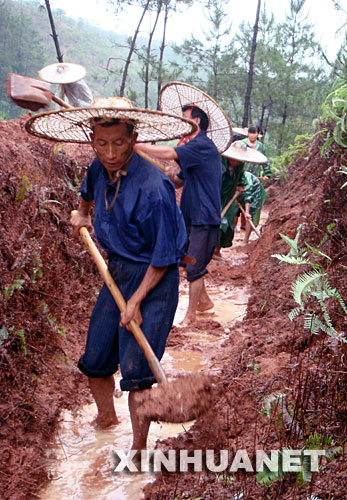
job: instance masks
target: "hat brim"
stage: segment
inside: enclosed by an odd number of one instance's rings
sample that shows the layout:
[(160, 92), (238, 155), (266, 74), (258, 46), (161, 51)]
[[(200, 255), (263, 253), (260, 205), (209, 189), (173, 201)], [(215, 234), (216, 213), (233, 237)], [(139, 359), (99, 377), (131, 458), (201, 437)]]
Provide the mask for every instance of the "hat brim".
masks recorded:
[(245, 163), (260, 164), (264, 164), (268, 162), (268, 158), (263, 154), (261, 152), (254, 149), (248, 146), (246, 150), (242, 150), (238, 148), (233, 147), (234, 142), (222, 155), (228, 158), (236, 160)]
[(237, 127), (233, 127), (233, 133), (234, 135), (238, 135), (246, 137), (248, 136), (248, 129), (247, 127), (243, 128)]
[[(81, 65), (73, 63), (56, 63), (43, 67), (38, 73), (40, 78), (45, 81), (54, 84), (65, 84), (74, 83), (84, 78), (87, 72), (85, 68)], [(62, 72), (58, 70), (62, 68)]]
[(161, 88), (159, 95), (159, 108), (165, 112), (174, 114), (178, 116), (182, 116), (182, 106), (191, 104), (195, 105), (204, 111), (209, 116), (209, 127), (207, 130), (207, 135), (214, 143), (220, 153), (224, 152), (230, 145), (232, 141), (232, 129), (231, 124), (227, 116), (220, 106), (207, 94), (194, 86), (180, 82), (170, 82)]
[(26, 130), (31, 134), (43, 138), (61, 142), (89, 143), (90, 139), (90, 135), (92, 131), (90, 120), (97, 118), (102, 118), (107, 120), (118, 119), (122, 121), (134, 123), (136, 131), (138, 134), (138, 142), (165, 141), (176, 139), (194, 133), (198, 127), (193, 121), (163, 112), (139, 108), (118, 108), (91, 107), (87, 108), (75, 108), (52, 111), (41, 113), (30, 118), (25, 124)]

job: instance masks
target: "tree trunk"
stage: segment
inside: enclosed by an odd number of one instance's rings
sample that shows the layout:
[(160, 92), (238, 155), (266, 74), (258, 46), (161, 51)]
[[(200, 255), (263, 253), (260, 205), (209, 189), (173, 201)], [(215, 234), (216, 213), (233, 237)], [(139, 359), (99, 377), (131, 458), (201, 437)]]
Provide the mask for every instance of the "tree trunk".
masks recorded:
[(148, 42), (147, 47), (145, 65), (145, 108), (147, 109), (149, 106), (149, 70), (150, 66), (151, 46), (153, 38), (153, 37), (158, 21), (162, 6), (162, 0), (159, 0), (158, 3), (157, 8), (157, 12), (155, 22), (152, 30), (150, 33)]
[(125, 88), (128, 71), (131, 61), (132, 56), (135, 48), (136, 41), (144, 16), (148, 9), (151, 0), (147, 0), (147, 2), (144, 8), (140, 19), (136, 29), (130, 46), (128, 55), (125, 64), (123, 72), (122, 80), (119, 94), (122, 98), (124, 95)]
[(257, 44), (257, 37), (259, 21), (261, 4), (261, 0), (258, 0), (258, 4), (257, 9), (255, 24), (253, 30), (253, 35), (251, 51), (248, 76), (247, 88), (245, 96), (244, 107), (244, 113), (242, 123), (242, 127), (248, 126), (250, 103), (253, 81), (255, 56)]
[(273, 101), (272, 103), (272, 98), (270, 98), (270, 104), (269, 104), (267, 117), (265, 121), (265, 125), (264, 128), (261, 128), (263, 134), (263, 138), (265, 137), (268, 127), (270, 117), (272, 109)]
[(163, 61), (164, 53), (166, 45), (166, 31), (168, 18), (169, 6), (167, 2), (165, 5), (164, 23), (162, 40), (160, 49), (159, 60), (158, 71), (157, 92), (158, 95), (157, 100), (157, 108), (159, 111), (159, 95), (162, 85), (162, 75)]
[(63, 56), (60, 50), (60, 48), (58, 40), (58, 36), (55, 29), (55, 26), (50, 6), (49, 0), (45, 0), (45, 2), (51, 27), (52, 31), (51, 37), (53, 38), (59, 63), (63, 62)]

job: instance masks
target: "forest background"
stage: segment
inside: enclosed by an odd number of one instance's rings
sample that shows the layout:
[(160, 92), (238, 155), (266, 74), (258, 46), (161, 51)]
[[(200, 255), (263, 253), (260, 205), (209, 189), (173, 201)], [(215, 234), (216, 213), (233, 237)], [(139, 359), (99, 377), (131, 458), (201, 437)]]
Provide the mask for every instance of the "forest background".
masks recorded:
[[(270, 157), (280, 156), (294, 141), (296, 136), (311, 133), (313, 120), (320, 114), (321, 105), (329, 93), (347, 79), (347, 40), (346, 35), (335, 57), (328, 59), (316, 38), (315, 31), (303, 11), (305, 0), (287, 0), (282, 2), (287, 11), (285, 18), (278, 22), (262, 0), (254, 0), (254, 24), (244, 21), (237, 27), (232, 24), (232, 10), (229, 3), (222, 0), (108, 0), (109, 7), (119, 14), (124, 8), (133, 9), (139, 16), (136, 30), (127, 36), (93, 26), (81, 18), (76, 20), (67, 16), (62, 9), (52, 9), (60, 47), (65, 61), (79, 63), (85, 66), (88, 72), (86, 80), (95, 96), (126, 95), (136, 106), (156, 108), (158, 92), (167, 81), (178, 80), (197, 86), (215, 98), (228, 115), (234, 126), (246, 126), (253, 123), (260, 124)], [(57, 60), (44, 0), (0, 0), (0, 119), (18, 118), (23, 112), (9, 101), (5, 89), (6, 75), (10, 72), (36, 77), (39, 69)], [(180, 43), (166, 42), (166, 30), (173, 13), (193, 5), (200, 6), (206, 18), (204, 36), (189, 35)], [(326, 0), (331, 2), (341, 13), (341, 30), (346, 29), (342, 21), (347, 17), (338, 1)], [(150, 28), (143, 28), (146, 17), (151, 16)], [(101, 8), (96, 1), (96, 9)]]

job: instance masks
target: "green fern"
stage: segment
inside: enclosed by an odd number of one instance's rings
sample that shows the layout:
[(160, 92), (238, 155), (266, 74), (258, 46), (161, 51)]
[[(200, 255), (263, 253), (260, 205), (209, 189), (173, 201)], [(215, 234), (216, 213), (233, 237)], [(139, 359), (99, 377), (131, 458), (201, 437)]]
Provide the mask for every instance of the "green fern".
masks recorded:
[(304, 322), (304, 329), (309, 330), (314, 335), (318, 335), (320, 330), (321, 330), (326, 333), (328, 333), (328, 329), (326, 325), (313, 313), (310, 313), (305, 317)]
[(279, 254), (274, 254), (270, 257), (276, 258), (282, 262), (294, 265), (301, 265), (303, 264), (312, 265), (312, 262), (300, 256), (297, 257), (289, 254), (285, 255)]
[(317, 286), (320, 282), (322, 278), (325, 274), (318, 270), (314, 270), (312, 271), (303, 273), (298, 276), (293, 284), (291, 289), (294, 299), (296, 303), (303, 307), (303, 301), (312, 290), (314, 286)]
[(292, 310), (288, 315), (288, 316), (291, 322), (292, 321), (302, 312), (303, 312), (304, 308), (300, 306), (293, 308)]

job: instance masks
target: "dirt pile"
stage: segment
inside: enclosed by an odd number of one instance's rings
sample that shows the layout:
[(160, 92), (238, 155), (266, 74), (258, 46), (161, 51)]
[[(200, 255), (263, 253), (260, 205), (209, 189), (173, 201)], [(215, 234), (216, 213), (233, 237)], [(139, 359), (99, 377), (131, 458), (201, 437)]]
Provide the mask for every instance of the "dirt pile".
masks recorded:
[(91, 302), (99, 286), (100, 280), (81, 243), (73, 239), (69, 226), (69, 212), (78, 205), (78, 186), (90, 157), (89, 151), (82, 147), (75, 149), (75, 160), (64, 153), (64, 147), (29, 136), (24, 129), (25, 116), (22, 120), (0, 122), (0, 184), (1, 188), (0, 211), (0, 277), (1, 283), (0, 306), (0, 381), (1, 391), (0, 418), (2, 423), (0, 433), (1, 478), (0, 498), (28, 498), (47, 477), (45, 469), (47, 449), (61, 408), (74, 406), (86, 397), (85, 382), (75, 367), (84, 342)]
[[(228, 283), (237, 287), (245, 280), (249, 280), (251, 293), (247, 316), (239, 326), (231, 331), (229, 338), (218, 352), (216, 362), (222, 367), (220, 377), (220, 397), (215, 407), (181, 437), (160, 442), (157, 446), (161, 449), (216, 450), (228, 450), (231, 462), (236, 450), (246, 450), (252, 460), (258, 448), (265, 451), (307, 447), (324, 448), (336, 457), (331, 463), (323, 462), (322, 472), (313, 475), (311, 482), (303, 483), (299, 474), (287, 474), (266, 486), (258, 481), (255, 473), (231, 472), (216, 474), (205, 471), (198, 473), (172, 474), (161, 473), (154, 482), (146, 487), (146, 499), (198, 498), (258, 500), (262, 498), (307, 500), (312, 495), (320, 499), (344, 499), (347, 488), (345, 450), (339, 448), (345, 438), (347, 417), (346, 394), (346, 344), (341, 343), (325, 334), (313, 335), (303, 328), (303, 318), (299, 317), (292, 323), (287, 316), (295, 304), (290, 289), (295, 276), (310, 267), (300, 268), (281, 263), (270, 255), (277, 253), (286, 255), (290, 249), (278, 233), (294, 238), (298, 225), (303, 224), (299, 245), (304, 246), (305, 241), (330, 257), (327, 272), (332, 285), (337, 287), (342, 297), (346, 297), (346, 237), (347, 231), (346, 190), (339, 189), (346, 178), (337, 172), (346, 161), (345, 151), (339, 148), (322, 158), (320, 152), (323, 140), (320, 134), (310, 146), (306, 157), (292, 164), (288, 183), (283, 186), (273, 184), (269, 189), (269, 218), (261, 239), (248, 245), (249, 258), (246, 264), (232, 268), (227, 262), (212, 262), (208, 279), (209, 287)], [(330, 318), (338, 331), (346, 332), (346, 316), (340, 308), (329, 307)], [(316, 256), (318, 262), (323, 265), (325, 258)], [(315, 304), (310, 304), (313, 310), (319, 310)], [(240, 248), (235, 248), (236, 255)]]
[[(247, 317), (234, 328), (213, 362), (213, 368), (220, 368), (216, 404), (184, 436), (157, 444), (161, 449), (227, 449), (232, 454), (244, 448), (252, 458), (256, 449), (302, 448), (314, 433), (327, 437), (330, 449), (342, 442), (346, 429), (346, 348), (325, 334), (315, 335), (303, 329), (301, 316), (291, 323), (287, 315), (294, 305), (289, 286), (301, 269), (279, 262), (270, 255), (289, 251), (279, 232), (294, 238), (298, 224), (302, 224), (300, 246), (305, 241), (328, 255), (331, 259), (327, 271), (332, 284), (346, 297), (346, 252), (347, 216), (345, 208), (345, 190), (339, 189), (345, 179), (337, 171), (346, 161), (343, 150), (337, 149), (321, 159), (322, 136), (318, 135), (304, 158), (292, 166), (288, 183), (282, 187), (274, 183), (269, 189), (270, 217), (260, 240), (249, 245), (247, 263), (243, 262), (240, 248), (233, 249), (233, 261), (211, 262), (207, 286), (237, 288), (248, 282), (251, 294)], [(32, 498), (47, 478), (46, 467), (50, 442), (61, 408), (74, 408), (89, 397), (85, 379), (76, 368), (76, 363), (83, 348), (90, 310), (102, 282), (82, 243), (72, 238), (69, 223), (69, 212), (77, 206), (79, 185), (91, 156), (88, 146), (61, 146), (29, 136), (25, 133), (23, 120), (0, 123), (0, 182), (2, 193), (0, 201), (0, 274), (1, 278), (0, 375), (1, 390), (0, 417), (3, 423), (0, 432), (1, 479), (0, 497), (6, 499)], [(312, 494), (321, 499), (343, 500), (347, 487), (345, 473), (345, 454), (337, 451), (335, 460), (323, 467), (307, 486), (302, 486), (297, 475), (288, 475), (267, 487), (259, 483), (254, 474), (237, 473), (159, 474), (155, 483), (146, 486), (146, 498), (160, 500), (178, 498), (306, 499)], [(169, 344), (184, 349), (196, 349), (184, 328), (175, 327), (170, 334)], [(216, 336), (224, 335), (225, 328), (212, 319), (204, 319), (195, 327), (195, 331)], [(337, 307), (328, 310), (336, 329), (346, 332), (346, 318)]]

